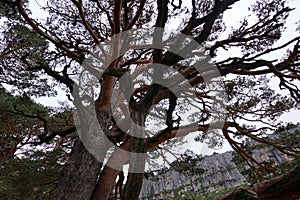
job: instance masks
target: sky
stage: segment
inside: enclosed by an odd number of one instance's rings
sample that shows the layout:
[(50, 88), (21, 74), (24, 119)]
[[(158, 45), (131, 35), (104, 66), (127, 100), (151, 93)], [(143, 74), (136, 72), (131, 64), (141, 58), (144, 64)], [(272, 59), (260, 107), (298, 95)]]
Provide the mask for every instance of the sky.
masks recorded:
[[(300, 14), (300, 0), (291, 0), (289, 6), (290, 4), (292, 8), (295, 8), (290, 14), (286, 24), (287, 29), (283, 32), (282, 38), (277, 42), (276, 41), (275, 46), (279, 46), (283, 44), (289, 40), (290, 39), (299, 36), (299, 30), (297, 33), (296, 28), (296, 23), (300, 21), (299, 12)], [(238, 24), (241, 17), (246, 14), (244, 13), (249, 13), (246, 6), (244, 2), (247, 4), (251, 4), (250, 3), (245, 1), (240, 1), (242, 2), (239, 2), (234, 5), (232, 10), (227, 13), (224, 17), (224, 21), (230, 21), (234, 26), (234, 24)], [(300, 122), (300, 112), (299, 110), (295, 110), (292, 112), (286, 113), (279, 118), (279, 120), (287, 121)], [(280, 58), (286, 53), (286, 49), (282, 50), (272, 54), (268, 54), (268, 59), (271, 60)], [(271, 84), (270, 82), (271, 87), (277, 90), (278, 92), (288, 94), (287, 90), (283, 91), (278, 88), (279, 83), (279, 79), (272, 79)], [(225, 57), (232, 53), (233, 52), (224, 52), (223, 56)], [(238, 10), (240, 12), (235, 12)], [(300, 87), (299, 83), (298, 86)]]
[[(248, 5), (253, 1), (248, 1), (242, 0), (232, 6), (233, 8), (225, 13), (224, 18), (223, 18), (227, 25), (227, 30), (224, 35), (230, 31), (230, 27), (238, 24), (242, 18), (248, 14), (250, 14), (247, 9)], [(297, 8), (290, 13), (289, 19), (286, 25), (287, 29), (284, 34), (282, 38), (276, 45), (279, 45), (290, 38), (296, 36), (297, 33), (295, 31), (296, 27), (295, 23), (299, 20), (300, 6), (300, 0), (291, 0), (291, 7)], [(35, 99), (38, 103), (41, 103), (47, 106), (59, 106), (58, 99), (61, 101), (67, 100), (64, 92), (58, 90), (58, 98), (48, 98), (46, 97)], [(42, 5), (45, 4), (46, 0), (30, 0), (30, 6), (32, 10), (33, 14), (35, 18), (45, 17), (44, 13), (40, 12), (38, 8), (37, 3)], [(190, 149), (197, 153), (211, 154), (215, 151), (207, 147), (207, 145), (196, 143), (192, 143), (194, 144), (190, 144)], [(294, 111), (284, 114), (279, 120), (289, 121), (300, 122), (300, 111)], [(234, 51), (236, 52), (232, 51), (228, 52), (224, 51), (219, 55), (219, 59), (225, 58), (233, 54), (239, 54), (238, 50)], [(224, 152), (230, 150), (229, 144), (225, 142), (223, 148), (216, 152)], [(267, 58), (277, 58), (285, 52), (279, 52), (279, 53), (271, 55)], [(276, 79), (271, 82), (272, 87), (277, 87), (278, 84)], [(277, 88), (278, 92), (280, 90)]]

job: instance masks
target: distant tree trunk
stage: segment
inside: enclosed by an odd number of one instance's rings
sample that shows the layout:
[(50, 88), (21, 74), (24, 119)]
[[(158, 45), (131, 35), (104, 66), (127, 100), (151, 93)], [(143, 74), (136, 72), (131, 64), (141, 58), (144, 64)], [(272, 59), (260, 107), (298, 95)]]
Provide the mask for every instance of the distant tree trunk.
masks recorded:
[(95, 187), (99, 171), (103, 164), (96, 160), (96, 158), (89, 153), (84, 146), (79, 138), (75, 142), (73, 149), (71, 153), (69, 163), (64, 166), (62, 172), (60, 180), (51, 197), (52, 200), (81, 200), (85, 199), (86, 200), (90, 198)]

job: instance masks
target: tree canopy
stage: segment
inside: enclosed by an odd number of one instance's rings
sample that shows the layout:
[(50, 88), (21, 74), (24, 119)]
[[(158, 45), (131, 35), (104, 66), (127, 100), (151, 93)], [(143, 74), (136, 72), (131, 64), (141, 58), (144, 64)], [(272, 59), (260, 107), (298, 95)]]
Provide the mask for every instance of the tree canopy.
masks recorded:
[[(282, 114), (298, 108), (300, 96), (299, 85), (300, 72), (299, 65), (299, 23), (295, 28), (293, 36), (283, 37), (290, 14), (295, 11), (289, 0), (256, 0), (248, 7), (249, 15), (241, 18), (238, 25), (230, 27), (230, 22), (222, 19), (228, 12), (236, 9), (237, 4), (244, 6), (245, 0), (193, 0), (189, 2), (170, 0), (87, 0), (47, 1), (38, 6), (38, 10), (30, 10), (30, 1), (20, 0), (1, 0), (0, 5), (0, 16), (2, 20), (0, 47), (0, 84), (10, 89), (11, 94), (1, 97), (1, 108), (10, 109), (11, 117), (8, 122), (18, 128), (19, 115), (27, 120), (21, 123), (23, 127), (32, 122), (26, 119), (36, 119), (32, 133), (25, 126), (19, 130), (1, 125), (1, 133), (14, 135), (22, 133), (24, 137), (18, 138), (17, 145), (29, 138), (33, 145), (53, 144), (59, 138), (63, 138), (56, 149), (72, 146), (72, 152), (66, 156), (66, 161), (58, 161), (62, 168), (62, 173), (55, 188), (51, 193), (51, 199), (109, 199), (118, 176), (123, 170), (123, 165), (129, 164), (125, 187), (121, 187), (120, 199), (138, 199), (142, 184), (145, 166), (157, 166), (159, 161), (164, 165), (169, 163), (168, 158), (172, 156), (176, 158), (180, 147), (188, 142), (184, 137), (194, 134), (200, 149), (202, 143), (208, 143), (212, 147), (220, 147), (225, 140), (238, 152), (252, 169), (271, 168), (252, 157), (246, 149), (245, 139), (249, 138), (260, 143), (271, 146), (285, 154), (292, 156), (299, 156), (299, 144), (288, 141), (275, 139), (267, 136), (277, 130), (286, 128), (286, 124), (277, 120)], [(37, 109), (41, 105), (36, 105), (28, 98), (42, 96), (57, 97), (57, 89), (64, 91), (69, 101), (74, 103), (74, 107), (70, 108), (63, 105), (55, 110), (47, 108), (43, 115)], [(102, 132), (107, 140), (100, 141), (96, 140)], [(74, 124), (71, 110), (76, 111)], [(21, 95), (19, 102), (16, 97), (11, 95)], [(80, 137), (73, 137), (76, 130)], [(275, 54), (277, 59), (270, 58)], [(274, 79), (278, 82), (275, 88)], [(16, 101), (15, 106), (10, 105)], [(94, 117), (94, 121), (88, 121)]]

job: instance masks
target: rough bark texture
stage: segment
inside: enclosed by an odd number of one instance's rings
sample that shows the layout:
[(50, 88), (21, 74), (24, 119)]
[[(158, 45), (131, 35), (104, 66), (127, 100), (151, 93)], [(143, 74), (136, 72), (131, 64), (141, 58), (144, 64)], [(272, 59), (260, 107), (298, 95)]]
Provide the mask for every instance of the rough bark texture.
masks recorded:
[(59, 183), (57, 187), (54, 191), (51, 198), (53, 200), (77, 200), (90, 199), (93, 190), (95, 186), (99, 170), (102, 164), (95, 159), (85, 148), (80, 139), (77, 139), (74, 145), (73, 150), (70, 156), (70, 160), (68, 164), (63, 168), (61, 177)]
[(131, 138), (131, 152), (135, 151), (140, 154), (136, 155), (132, 154), (130, 157), (129, 165), (130, 163), (129, 171), (134, 172), (132, 173), (128, 173), (127, 180), (124, 189), (123, 195), (121, 199), (124, 200), (138, 200), (139, 195), (142, 188), (144, 173), (133, 173), (135, 172), (139, 172), (144, 171), (145, 165), (145, 161), (146, 157), (142, 153), (146, 152), (145, 151), (145, 146), (142, 138)]
[(254, 186), (245, 188), (240, 188), (232, 192), (221, 197), (216, 198), (215, 200), (235, 200), (246, 199), (253, 200), (257, 199), (262, 200), (295, 200), (300, 198), (300, 164), (286, 174), (285, 174), (263, 182), (255, 184)]

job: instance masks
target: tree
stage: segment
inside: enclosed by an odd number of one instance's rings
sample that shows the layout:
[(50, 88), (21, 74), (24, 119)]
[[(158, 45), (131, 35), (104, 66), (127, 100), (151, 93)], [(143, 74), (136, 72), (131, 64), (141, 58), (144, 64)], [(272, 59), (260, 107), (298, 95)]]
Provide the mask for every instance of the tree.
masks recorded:
[[(267, 171), (257, 168), (255, 172), (252, 168), (245, 168), (245, 163), (243, 159), (236, 153), (233, 160), (241, 171), (241, 172), (246, 178), (248, 183), (254, 184), (261, 181), (265, 178), (269, 179), (286, 173), (288, 171), (298, 165), (299, 165), (299, 157), (292, 157), (284, 158), (290, 161), (282, 164), (280, 159), (272, 156), (279, 153), (279, 156), (285, 157), (287, 156), (281, 153), (275, 148), (266, 144), (256, 142), (252, 140), (245, 140), (243, 145), (244, 149), (247, 153), (251, 155), (260, 151), (261, 151), (260, 155), (264, 157), (269, 157), (264, 159), (264, 165), (267, 165), (276, 167), (276, 170), (270, 169), (272, 170)], [(279, 130), (275, 133), (269, 136), (274, 142), (283, 143), (279, 141), (284, 140), (286, 145), (290, 146), (290, 148), (299, 148), (299, 142), (300, 138), (299, 133), (299, 127), (291, 124), (286, 127), (290, 130)]]
[[(54, 139), (51, 135), (44, 134), (51, 131), (54, 135), (66, 127), (67, 116), (73, 116), (66, 110), (61, 113), (47, 108), (40, 104), (36, 103), (27, 96), (14, 96), (10, 94), (2, 87), (0, 90), (0, 133), (0, 186), (1, 190), (0, 195), (0, 199), (44, 199), (48, 198), (50, 193), (53, 189), (58, 178), (61, 167), (58, 163), (65, 163), (68, 157), (66, 151), (70, 150), (70, 139), (72, 142), (72, 137), (60, 138), (56, 137), (54, 141), (46, 142), (49, 138)], [(42, 142), (42, 147), (36, 146)]]
[(61, 149), (57, 149), (53, 151), (36, 151), (38, 150), (23, 153), (23, 157), (18, 157), (12, 158), (4, 163), (1, 168), (0, 173), (0, 186), (1, 190), (0, 195), (1, 199), (49, 199), (50, 194), (55, 187), (60, 173), (60, 167), (57, 163), (58, 158), (63, 157), (64, 153)]
[[(56, 95), (53, 86), (61, 88), (76, 105), (77, 112), (81, 114), (91, 110), (85, 110), (89, 105), (96, 114), (100, 127), (111, 143), (100, 142), (101, 154), (94, 158), (78, 138), (74, 144), (69, 163), (64, 167), (62, 176), (53, 194), (53, 199), (108, 199), (123, 164), (129, 163), (129, 172), (121, 199), (137, 199), (141, 188), (146, 157), (137, 158), (127, 152), (134, 152), (144, 155), (145, 152), (153, 152), (165, 159), (161, 149), (184, 143), (179, 137), (198, 132), (197, 140), (201, 142), (209, 141), (212, 146), (219, 146), (224, 138), (244, 159), (253, 168), (267, 167), (256, 160), (244, 150), (240, 140), (246, 138), (270, 145), (284, 153), (295, 156), (299, 155), (299, 149), (262, 137), (283, 125), (275, 121), (283, 113), (299, 105), (300, 92), (297, 86), (300, 77), (299, 66), (299, 37), (289, 38), (281, 45), (276, 44), (282, 36), (289, 13), (293, 11), (288, 1), (270, 0), (258, 0), (249, 9), (253, 14), (253, 21), (246, 18), (228, 33), (224, 32), (226, 22), (221, 19), (234, 4), (243, 0), (192, 0), (188, 6), (181, 0), (177, 2), (166, 0), (149, 1), (143, 0), (134, 1), (108, 0), (103, 1), (91, 0), (49, 1), (41, 9), (48, 15), (45, 20), (33, 18), (30, 14), (27, 1), (17, 0), (5, 0), (0, 3), (1, 15), (6, 18), (1, 45), (1, 83), (27, 88), (26, 92), (30, 95)], [(119, 54), (124, 48), (117, 41), (108, 48), (96, 49), (96, 56), (91, 47), (109, 43), (108, 39), (113, 37), (120, 42), (120, 34), (133, 28), (150, 28), (157, 27), (154, 31), (153, 43), (160, 47), (166, 35), (170, 35), (169, 46), (160, 48), (141, 46)], [(97, 58), (97, 52), (103, 52), (106, 61), (116, 56), (92, 85), (101, 88), (98, 93), (85, 92), (77, 93), (79, 79), (84, 80), (84, 72), (99, 74), (95, 67), (89, 68), (93, 58)], [(45, 132), (40, 142), (48, 142), (57, 135), (67, 135), (79, 128), (74, 126), (62, 131)], [(120, 101), (127, 99), (126, 110), (119, 106), (115, 114), (112, 106), (115, 102), (114, 92), (118, 89), (125, 92)], [(269, 82), (271, 75), (279, 80), (280, 89), (288, 91), (286, 95), (280, 94), (270, 87)], [(222, 48), (229, 51), (237, 47), (240, 53), (220, 60), (217, 55), (222, 53)], [(85, 119), (80, 117), (80, 131), (94, 132), (94, 124), (84, 127)], [(287, 52), (277, 60), (268, 59), (268, 55), (283, 50)], [(150, 122), (159, 121), (154, 133), (143, 129)], [(135, 42), (139, 36), (142, 43), (148, 40), (149, 33), (136, 32)], [(112, 144), (120, 146), (111, 153), (106, 165), (102, 166), (106, 153), (110, 153)], [(181, 91), (187, 82), (190, 87), (184, 88), (186, 97), (178, 96), (175, 91)], [(131, 117), (134, 125), (130, 126), (127, 118), (122, 118), (122, 112)], [(167, 29), (174, 26), (174, 22), (180, 24), (171, 34)], [(152, 66), (153, 74), (144, 70), (145, 66)], [(183, 34), (190, 39), (175, 36), (173, 32)], [(133, 173), (136, 166), (140, 167), (137, 173)], [(118, 167), (111, 167), (110, 163), (116, 163)], [(130, 127), (119, 127), (122, 123)], [(132, 134), (143, 134), (142, 138)], [(196, 112), (189, 114), (189, 109)], [(76, 102), (79, 98), (83, 104)], [(159, 84), (155, 80), (168, 85)], [(179, 18), (181, 23), (174, 21)], [(175, 47), (176, 51), (169, 50)], [(118, 119), (116, 113), (121, 115)], [(221, 101), (226, 97), (227, 101)], [(145, 74), (143, 78), (138, 77)]]
[(19, 149), (27, 142), (33, 137), (41, 134), (40, 130), (43, 126), (42, 121), (38, 120), (40, 119), (48, 114), (46, 109), (41, 105), (35, 103), (26, 96), (13, 96), (6, 92), (4, 88), (1, 88), (0, 93), (0, 107), (1, 115), (0, 113), (1, 125), (0, 131), (1, 133), (1, 144), (0, 151), (1, 155), (0, 162), (0, 166), (9, 159), (13, 158), (15, 153)]

